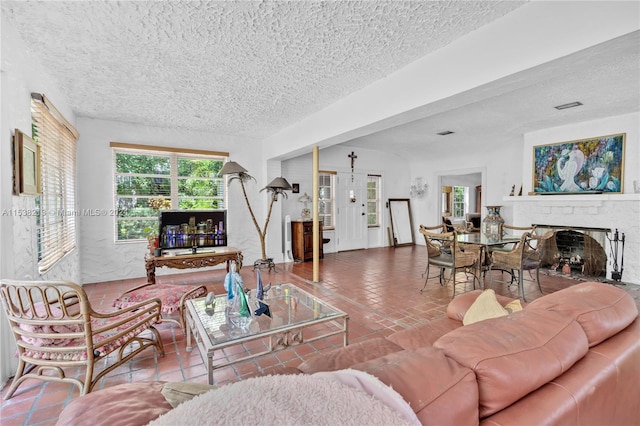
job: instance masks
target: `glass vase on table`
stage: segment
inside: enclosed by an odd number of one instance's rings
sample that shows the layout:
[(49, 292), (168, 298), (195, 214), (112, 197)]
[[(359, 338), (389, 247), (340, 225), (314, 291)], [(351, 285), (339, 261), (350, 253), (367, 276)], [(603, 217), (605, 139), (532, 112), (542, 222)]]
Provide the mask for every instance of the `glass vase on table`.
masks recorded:
[(486, 206), (487, 210), (487, 216), (483, 219), (482, 228), (484, 236), (490, 241), (498, 241), (502, 236), (502, 228), (505, 221), (500, 214), (500, 210), (502, 206)]

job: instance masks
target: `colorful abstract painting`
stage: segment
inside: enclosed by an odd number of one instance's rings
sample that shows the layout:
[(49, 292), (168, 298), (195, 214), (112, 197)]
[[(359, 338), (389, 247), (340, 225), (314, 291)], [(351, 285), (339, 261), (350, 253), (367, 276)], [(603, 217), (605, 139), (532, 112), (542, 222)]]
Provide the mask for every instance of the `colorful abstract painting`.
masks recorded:
[(615, 193), (623, 193), (624, 157), (624, 149), (626, 133), (618, 134), (571, 141), (547, 145), (534, 146), (533, 184), (535, 193), (545, 194), (568, 193), (596, 193), (600, 192)]

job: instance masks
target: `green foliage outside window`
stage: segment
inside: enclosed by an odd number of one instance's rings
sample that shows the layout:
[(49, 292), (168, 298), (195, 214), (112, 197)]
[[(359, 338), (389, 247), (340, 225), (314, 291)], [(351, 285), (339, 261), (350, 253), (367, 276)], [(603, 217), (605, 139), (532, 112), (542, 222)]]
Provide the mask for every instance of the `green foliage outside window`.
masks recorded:
[(163, 197), (170, 201), (170, 209), (225, 209), (224, 182), (217, 174), (224, 164), (224, 157), (187, 156), (176, 153), (134, 152), (115, 149), (115, 184), (116, 188), (115, 201), (117, 211), (116, 228), (116, 237), (118, 241), (142, 239), (146, 237), (145, 229), (157, 229), (159, 210), (158, 205), (150, 205), (149, 201)]
[(457, 218), (464, 217), (465, 213), (465, 193), (467, 188), (465, 187), (453, 186), (453, 216)]

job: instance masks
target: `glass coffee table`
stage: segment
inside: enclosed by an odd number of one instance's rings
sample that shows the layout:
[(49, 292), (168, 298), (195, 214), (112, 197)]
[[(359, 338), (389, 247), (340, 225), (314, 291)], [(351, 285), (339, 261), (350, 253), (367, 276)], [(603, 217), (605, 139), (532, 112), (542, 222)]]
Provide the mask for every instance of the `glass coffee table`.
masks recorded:
[[(324, 302), (320, 299), (291, 284), (275, 284), (266, 295), (264, 301), (269, 307), (271, 317), (264, 314), (257, 316), (253, 315), (247, 324), (239, 324), (229, 312), (227, 305), (227, 294), (216, 296), (214, 306), (206, 306), (206, 297), (186, 301), (187, 351), (192, 351), (192, 335), (208, 370), (208, 382), (213, 385), (213, 373), (216, 369), (285, 349), (291, 346), (307, 343), (332, 336), (342, 334), (344, 347), (348, 345), (348, 314)], [(215, 351), (257, 340), (264, 340), (266, 350), (228, 361), (220, 360), (215, 365), (213, 361)], [(248, 300), (252, 313), (256, 310), (255, 299), (255, 290), (252, 290)], [(306, 329), (308, 337), (303, 336)]]

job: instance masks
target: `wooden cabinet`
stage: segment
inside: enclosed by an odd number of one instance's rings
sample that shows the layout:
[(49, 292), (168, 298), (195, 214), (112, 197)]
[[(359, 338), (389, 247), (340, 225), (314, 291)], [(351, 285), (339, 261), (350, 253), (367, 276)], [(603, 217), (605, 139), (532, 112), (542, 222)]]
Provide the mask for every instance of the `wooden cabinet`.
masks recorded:
[[(292, 246), (293, 256), (295, 260), (307, 261), (313, 259), (313, 221), (291, 221), (292, 231)], [(319, 257), (323, 259), (323, 247), (322, 222), (320, 222), (319, 241)]]

